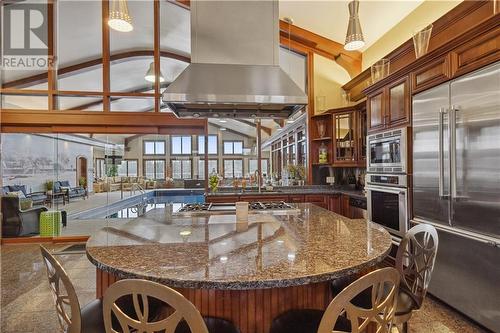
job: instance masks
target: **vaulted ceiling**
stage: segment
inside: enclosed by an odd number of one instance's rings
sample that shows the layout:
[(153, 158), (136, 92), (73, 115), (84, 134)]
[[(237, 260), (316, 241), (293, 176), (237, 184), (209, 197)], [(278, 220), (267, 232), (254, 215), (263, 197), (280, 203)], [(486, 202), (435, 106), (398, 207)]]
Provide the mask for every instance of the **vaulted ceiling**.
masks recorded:
[[(313, 32), (340, 43), (344, 43), (347, 29), (349, 15), (348, 8), (349, 1), (345, 0), (324, 1), (304, 0), (295, 1), (279, 0), (279, 12), (280, 18), (289, 17), (293, 19), (295, 25)], [(360, 0), (359, 11), (359, 15), (366, 44), (363, 50), (370, 46), (421, 4), (425, 0)]]

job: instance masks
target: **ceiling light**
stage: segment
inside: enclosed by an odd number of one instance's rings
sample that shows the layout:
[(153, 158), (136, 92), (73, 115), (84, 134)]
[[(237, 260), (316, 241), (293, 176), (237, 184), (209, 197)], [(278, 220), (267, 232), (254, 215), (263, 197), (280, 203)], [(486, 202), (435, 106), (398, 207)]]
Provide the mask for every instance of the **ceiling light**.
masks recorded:
[(294, 122), (294, 120), (290, 119), (289, 118), (286, 122), (289, 124), (295, 123)]
[(129, 32), (133, 30), (132, 19), (130, 15), (129, 16), (127, 1), (125, 0), (113, 0), (111, 3), (111, 8), (109, 13), (108, 26), (113, 29), (120, 32)]
[(365, 44), (358, 13), (359, 7), (359, 0), (354, 0), (348, 4), (349, 12), (349, 19), (347, 33), (345, 42), (344, 49), (350, 51), (357, 50), (363, 47)]
[[(144, 77), (146, 81), (154, 83), (155, 81), (155, 69), (154, 62), (151, 62), (150, 66), (147, 72)], [(160, 73), (159, 82), (165, 82), (165, 79), (163, 75), (160, 70)]]
[(220, 127), (220, 131), (226, 131), (226, 128), (222, 127), (221, 129)]
[(226, 123), (227, 121), (223, 119), (220, 119), (219, 122), (222, 123)]

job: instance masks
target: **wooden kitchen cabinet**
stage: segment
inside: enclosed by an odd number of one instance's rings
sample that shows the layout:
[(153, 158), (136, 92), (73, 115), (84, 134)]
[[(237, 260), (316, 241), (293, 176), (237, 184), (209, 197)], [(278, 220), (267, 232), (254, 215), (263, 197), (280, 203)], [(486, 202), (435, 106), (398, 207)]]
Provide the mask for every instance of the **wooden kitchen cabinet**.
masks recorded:
[(329, 210), (335, 213), (342, 215), (341, 196), (340, 194), (334, 194), (329, 197)]
[(223, 195), (225, 196), (205, 196), (205, 201), (208, 203), (233, 203), (239, 201), (239, 196), (227, 196)]
[(292, 203), (304, 203), (304, 195), (290, 195), (289, 198), (289, 202)]
[(396, 81), (388, 84), (382, 88), (368, 95), (367, 101), (368, 109), (368, 131), (371, 132), (384, 129), (388, 129), (406, 124), (409, 124), (410, 116), (410, 103), (411, 99), (410, 90), (409, 77), (406, 76)]
[(410, 105), (410, 98), (409, 81), (408, 77), (404, 77), (404, 78), (389, 85), (388, 85), (387, 89), (386, 120), (386, 128), (394, 127), (403, 124), (409, 123)]
[(383, 89), (368, 98), (368, 109), (369, 127), (368, 127), (370, 131), (384, 128), (385, 124), (384, 119), (384, 110), (385, 104), (384, 93)]
[(345, 164), (350, 165), (357, 164), (356, 159), (357, 155), (356, 148), (357, 147), (356, 138), (357, 127), (356, 125), (357, 119), (355, 111), (348, 111), (344, 112), (338, 112), (333, 114), (333, 127), (334, 131), (333, 150), (333, 165)]
[(329, 206), (328, 195), (321, 195), (317, 194), (319, 195), (305, 195), (305, 197), (304, 199), (306, 203), (311, 203), (316, 205), (325, 209), (329, 209)]

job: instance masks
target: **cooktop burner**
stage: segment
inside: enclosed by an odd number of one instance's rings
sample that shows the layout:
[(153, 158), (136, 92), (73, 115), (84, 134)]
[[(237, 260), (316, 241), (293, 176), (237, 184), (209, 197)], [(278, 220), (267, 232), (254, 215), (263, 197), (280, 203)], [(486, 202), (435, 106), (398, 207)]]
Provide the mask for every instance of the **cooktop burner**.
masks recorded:
[[(194, 204), (187, 204), (178, 210), (178, 212), (192, 212), (215, 211), (222, 211), (226, 210), (228, 211), (235, 210), (235, 203), (196, 203)], [(249, 210), (257, 210), (261, 211), (270, 210), (282, 210), (293, 209), (294, 207), (282, 201), (276, 202), (249, 202)]]

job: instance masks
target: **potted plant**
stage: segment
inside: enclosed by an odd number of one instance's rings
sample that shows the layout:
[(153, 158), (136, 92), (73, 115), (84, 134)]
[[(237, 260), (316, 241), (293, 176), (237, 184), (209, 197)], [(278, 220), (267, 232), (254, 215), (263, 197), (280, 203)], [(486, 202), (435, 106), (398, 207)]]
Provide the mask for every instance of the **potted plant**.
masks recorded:
[(219, 184), (220, 179), (218, 175), (214, 173), (209, 178), (209, 186), (211, 190), (212, 194), (213, 193), (217, 192)]
[(86, 188), (87, 184), (87, 180), (85, 176), (84, 178), (83, 176), (79, 178), (79, 185), (84, 188)]
[(47, 194), (51, 195), (52, 193), (54, 182), (51, 180), (47, 180), (45, 183), (45, 187)]

